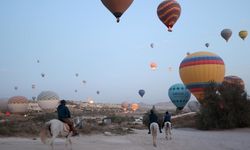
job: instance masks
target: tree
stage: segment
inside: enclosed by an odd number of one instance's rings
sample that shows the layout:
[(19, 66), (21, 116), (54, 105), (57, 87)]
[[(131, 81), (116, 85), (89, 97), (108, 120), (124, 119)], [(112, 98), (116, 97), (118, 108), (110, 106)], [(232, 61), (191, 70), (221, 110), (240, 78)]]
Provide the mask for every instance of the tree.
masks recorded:
[(201, 102), (201, 109), (198, 115), (197, 120), (197, 125), (199, 129), (225, 129), (241, 127), (249, 127), (250, 125), (250, 102), (247, 98), (247, 94), (239, 85), (235, 84), (228, 84), (222, 85), (218, 87), (214, 82), (210, 82), (209, 86), (206, 88), (205, 93), (204, 99)]

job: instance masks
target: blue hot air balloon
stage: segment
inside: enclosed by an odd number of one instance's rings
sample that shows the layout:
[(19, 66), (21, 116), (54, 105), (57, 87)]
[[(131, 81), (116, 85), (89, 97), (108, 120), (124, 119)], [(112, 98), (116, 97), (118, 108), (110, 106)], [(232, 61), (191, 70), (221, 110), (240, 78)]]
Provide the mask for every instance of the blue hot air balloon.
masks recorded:
[(177, 109), (182, 110), (185, 106), (189, 100), (191, 96), (191, 94), (189, 90), (188, 90), (184, 84), (175, 84), (171, 86), (168, 91), (168, 95), (170, 98), (172, 102), (177, 108)]
[(141, 89), (139, 90), (139, 94), (142, 98), (144, 96), (145, 92), (145, 90)]

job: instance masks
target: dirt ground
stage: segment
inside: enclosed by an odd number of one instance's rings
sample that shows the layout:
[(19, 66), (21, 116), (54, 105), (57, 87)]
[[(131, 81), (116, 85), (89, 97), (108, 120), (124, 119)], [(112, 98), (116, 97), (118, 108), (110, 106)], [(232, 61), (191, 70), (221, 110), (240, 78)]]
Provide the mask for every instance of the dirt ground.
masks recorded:
[[(157, 141), (157, 146), (155, 149), (152, 144), (152, 139), (151, 135), (147, 134), (147, 130), (135, 130), (135, 134), (130, 134), (122, 136), (110, 135), (112, 136), (106, 136), (101, 134), (93, 135), (82, 135), (79, 137), (72, 137), (73, 145), (73, 150), (133, 150), (150, 150), (154, 149), (163, 150), (203, 150), (250, 150), (250, 128), (239, 129), (218, 131), (202, 131), (189, 128), (179, 128), (177, 129), (173, 129), (173, 139), (168, 141), (164, 137), (164, 133), (158, 134)], [(15, 150), (19, 149), (26, 150), (46, 150), (51, 149), (46, 145), (42, 144), (38, 136), (37, 139), (27, 138), (0, 138), (0, 150)], [(64, 139), (57, 138), (55, 142), (55, 150), (60, 150), (65, 149), (64, 143)]]

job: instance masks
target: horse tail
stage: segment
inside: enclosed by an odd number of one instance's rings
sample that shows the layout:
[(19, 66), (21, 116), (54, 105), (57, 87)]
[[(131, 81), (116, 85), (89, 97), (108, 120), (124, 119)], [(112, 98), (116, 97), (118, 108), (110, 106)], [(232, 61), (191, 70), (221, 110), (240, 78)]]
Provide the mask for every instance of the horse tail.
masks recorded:
[(166, 123), (164, 124), (166, 128), (170, 128), (171, 127), (171, 123), (167, 121), (168, 122), (164, 122)]
[(156, 148), (156, 142), (157, 132), (159, 128), (158, 124), (153, 122), (153, 123), (150, 124), (150, 128), (152, 133), (153, 139), (153, 144)]
[(44, 126), (41, 130), (40, 134), (40, 138), (42, 142), (42, 143), (46, 144), (50, 141), (48, 140), (51, 135), (50, 126), (51, 126), (51, 122), (49, 121), (50, 122), (46, 122)]

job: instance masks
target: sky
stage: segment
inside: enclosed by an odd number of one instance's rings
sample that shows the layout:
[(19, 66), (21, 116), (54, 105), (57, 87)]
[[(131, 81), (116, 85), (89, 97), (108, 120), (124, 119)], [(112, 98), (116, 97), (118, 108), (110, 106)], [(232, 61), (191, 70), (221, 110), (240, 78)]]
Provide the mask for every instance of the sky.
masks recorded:
[[(158, 6), (163, 0), (135, 0), (121, 18), (120, 23), (116, 23), (116, 19), (105, 7), (100, 0), (76, 0), (72, 1), (64, 0), (44, 0), (40, 1), (28, 0), (0, 0), (0, 97), (10, 97), (20, 95), (31, 99), (32, 96), (37, 96), (43, 91), (51, 90), (57, 93), (61, 99), (85, 100), (91, 98), (97, 102), (119, 103), (123, 101), (153, 103), (169, 101), (168, 90), (171, 85), (182, 82), (179, 75), (179, 65), (186, 56), (186, 52), (208, 51), (219, 55), (224, 61), (226, 68), (226, 75), (237, 75), (244, 80), (247, 92), (250, 93), (250, 40), (248, 36), (245, 41), (239, 38), (238, 33), (242, 29), (250, 31), (250, 0), (231, 1), (227, 0), (178, 0), (182, 10), (180, 18), (173, 27), (173, 32), (168, 32), (166, 27), (159, 19), (156, 12)], [(232, 30), (233, 34), (228, 43), (219, 34), (225, 27)], [(158, 64), (157, 70), (153, 71), (149, 68), (152, 61)], [(142, 99), (137, 92), (141, 89), (145, 89), (145, 94)], [(205, 43), (210, 43), (209, 48), (205, 47)], [(46, 74), (44, 78), (40, 77), (42, 73)], [(149, 47), (154, 42), (154, 48)], [(35, 84), (35, 89), (32, 89), (32, 84)], [(18, 85), (18, 90), (13, 89)], [(100, 90), (100, 94), (95, 93)], [(75, 76), (76, 72), (80, 75)]]

